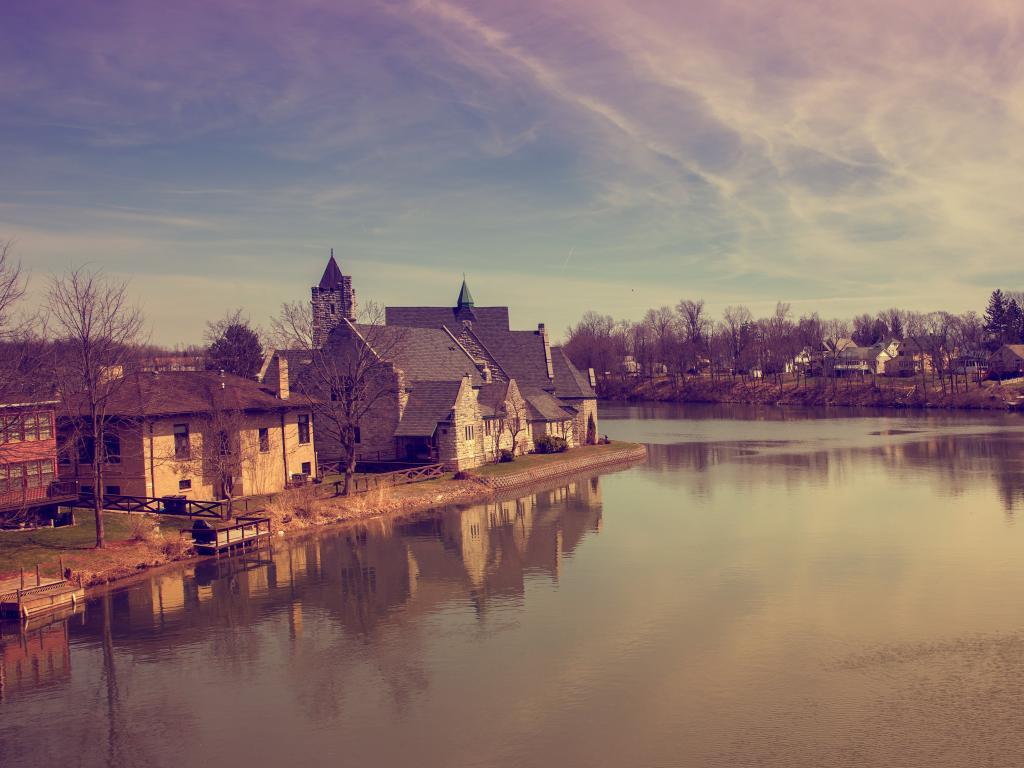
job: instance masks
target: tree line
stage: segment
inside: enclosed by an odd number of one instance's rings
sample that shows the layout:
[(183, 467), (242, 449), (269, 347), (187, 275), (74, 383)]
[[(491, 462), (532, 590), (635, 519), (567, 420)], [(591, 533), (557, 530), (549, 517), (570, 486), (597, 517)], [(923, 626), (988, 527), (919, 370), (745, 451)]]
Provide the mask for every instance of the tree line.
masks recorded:
[(930, 355), (941, 374), (959, 358), (986, 356), (1002, 345), (1021, 343), (1024, 338), (1024, 293), (994, 290), (983, 313), (917, 312), (893, 307), (875, 314), (865, 313), (851, 318), (824, 319), (817, 313), (795, 316), (790, 305), (779, 301), (772, 315), (757, 317), (744, 305), (727, 306), (717, 318), (710, 315), (702, 299), (683, 299), (675, 305), (649, 309), (639, 321), (621, 320), (591, 310), (567, 330), (565, 348), (574, 364), (582, 369), (592, 368), (599, 374), (631, 373), (642, 374), (666, 373), (681, 376), (707, 374), (713, 378), (749, 375), (756, 370), (759, 376), (781, 376), (801, 354), (824, 359), (841, 355), (844, 346), (870, 347), (893, 339), (909, 343), (913, 351)]

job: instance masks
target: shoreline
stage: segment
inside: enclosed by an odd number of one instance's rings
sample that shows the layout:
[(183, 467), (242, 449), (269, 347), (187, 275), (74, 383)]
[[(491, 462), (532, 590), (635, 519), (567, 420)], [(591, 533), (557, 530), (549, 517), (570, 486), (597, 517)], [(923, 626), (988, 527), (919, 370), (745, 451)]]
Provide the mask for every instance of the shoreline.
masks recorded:
[[(531, 453), (505, 465), (484, 465), (471, 472), (468, 479), (456, 480), (450, 477), (368, 492), (348, 497), (316, 497), (315, 493), (296, 492), (294, 496), (272, 502), (262, 514), (270, 518), (274, 540), (306, 536), (325, 530), (381, 519), (399, 519), (426, 514), (446, 506), (467, 506), (521, 492), (547, 481), (602, 470), (624, 469), (646, 459), (647, 447), (637, 443), (614, 442), (606, 445), (581, 447), (566, 453), (540, 456)], [(167, 555), (160, 543), (148, 541), (113, 542), (104, 549), (67, 549), (55, 551), (72, 570), (75, 577), (81, 575), (87, 599), (130, 584), (164, 570), (200, 562), (214, 557), (191, 554), (180, 556)], [(528, 458), (534, 459), (529, 465), (516, 471), (516, 464)], [(493, 467), (488, 474), (478, 473)]]
[(877, 382), (837, 378), (834, 388), (832, 381), (816, 380), (810, 385), (786, 381), (781, 389), (776, 381), (712, 381), (705, 379), (691, 379), (678, 384), (669, 377), (631, 384), (605, 382), (601, 389), (600, 402), (722, 404), (803, 407), (880, 408), (896, 410), (979, 410), (1014, 412), (1024, 410), (1024, 382), (1017, 380), (1000, 384), (986, 381), (980, 389), (972, 382), (969, 387), (955, 394), (929, 388), (926, 396), (922, 396), (918, 380), (904, 379), (886, 380), (879, 376)]

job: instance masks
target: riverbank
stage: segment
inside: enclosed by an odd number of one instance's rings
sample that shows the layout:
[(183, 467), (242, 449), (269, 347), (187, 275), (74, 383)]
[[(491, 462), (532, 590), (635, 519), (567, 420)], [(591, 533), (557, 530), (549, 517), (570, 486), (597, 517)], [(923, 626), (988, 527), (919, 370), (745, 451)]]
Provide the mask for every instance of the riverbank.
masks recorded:
[[(348, 497), (321, 496), (328, 486), (312, 486), (278, 495), (262, 513), (271, 519), (274, 536), (304, 533), (316, 528), (382, 517), (423, 513), (446, 505), (483, 503), (498, 494), (524, 489), (536, 483), (593, 470), (630, 465), (646, 458), (646, 447), (632, 443), (614, 442), (602, 445), (584, 446), (562, 454), (522, 456), (512, 463), (486, 465), (467, 473), (458, 481), (451, 473), (439, 479), (392, 487)], [(179, 531), (192, 525), (187, 518), (138, 514), (106, 513), (104, 520), (109, 544), (100, 551), (91, 546), (95, 533), (93, 513), (79, 510), (77, 525), (66, 528), (0, 532), (0, 576), (16, 576), (23, 567), (28, 582), (33, 584), (37, 563), (43, 576), (58, 576), (61, 562), (87, 587), (98, 588), (174, 562), (198, 559)]]
[(999, 382), (985, 381), (980, 388), (975, 382), (956, 393), (943, 390), (930, 381), (927, 390), (921, 388), (920, 378), (892, 379), (826, 379), (796, 380), (788, 376), (781, 385), (773, 380), (713, 380), (705, 378), (690, 378), (682, 382), (667, 376), (643, 381), (603, 381), (600, 390), (601, 398), (613, 400), (667, 402), (722, 403), (761, 405), (960, 409), (969, 410), (1015, 410), (1024, 407), (1024, 379)]

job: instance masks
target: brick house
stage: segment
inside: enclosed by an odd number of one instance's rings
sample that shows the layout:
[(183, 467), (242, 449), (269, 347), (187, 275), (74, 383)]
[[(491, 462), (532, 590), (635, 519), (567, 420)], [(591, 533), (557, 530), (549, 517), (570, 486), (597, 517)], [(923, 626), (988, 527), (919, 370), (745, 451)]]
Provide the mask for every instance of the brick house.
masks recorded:
[[(508, 307), (477, 307), (464, 280), (454, 307), (386, 307), (383, 325), (359, 325), (350, 319), (351, 304), (337, 304), (338, 296), (353, 295), (350, 279), (341, 275), (332, 255), (320, 284), (312, 289), (313, 341), (322, 340), (313, 354), (328, 360), (352, 354), (354, 349), (370, 350), (387, 363), (380, 374), (389, 393), (361, 421), (355, 437), (358, 460), (432, 461), (463, 470), (495, 459), (497, 452), (514, 448), (517, 453), (528, 453), (541, 435), (564, 437), (571, 447), (597, 441), (598, 422), (593, 373), (577, 370), (560, 347), (552, 346), (543, 323), (534, 330), (511, 330)], [(282, 363), (307, 370), (318, 363), (297, 350), (280, 350), (269, 353), (259, 378), (273, 388), (274, 375)], [(325, 462), (340, 458), (341, 447), (321, 429), (320, 456)], [(309, 377), (296, 370), (296, 385), (326, 400), (330, 393), (317, 392)], [(325, 293), (324, 285), (341, 286), (341, 294)]]
[(26, 402), (0, 404), (0, 519), (26, 516), (37, 520), (52, 519), (59, 504), (73, 499), (78, 495), (74, 483), (57, 482), (57, 444), (55, 426), (55, 413), (56, 401), (36, 401), (26, 398)]
[[(108, 423), (105, 449), (104, 488), (105, 494), (156, 497), (179, 494), (199, 501), (280, 491), (298, 475), (315, 476), (316, 468), (311, 402), (305, 395), (291, 395), (286, 365), (277, 375), (273, 392), (246, 378), (209, 371), (140, 372), (127, 375), (107, 408)], [(93, 447), (89, 438), (80, 435), (73, 420), (65, 417), (59, 426), (68, 448), (61, 454), (60, 476), (78, 481), (83, 494), (93, 493)]]

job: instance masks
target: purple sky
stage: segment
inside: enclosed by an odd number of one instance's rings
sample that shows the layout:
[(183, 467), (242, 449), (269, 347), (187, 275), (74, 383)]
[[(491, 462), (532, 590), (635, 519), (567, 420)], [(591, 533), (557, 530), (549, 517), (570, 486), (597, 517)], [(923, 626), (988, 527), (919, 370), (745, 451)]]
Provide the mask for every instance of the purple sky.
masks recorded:
[(464, 270), (479, 304), (509, 304), (520, 327), (543, 321), (559, 331), (589, 308), (633, 318), (649, 307), (703, 296), (713, 310), (738, 302), (761, 312), (783, 299), (800, 311), (843, 316), (894, 305), (917, 309), (979, 309), (992, 287), (1021, 288), (1021, 177), (1024, 166), (1024, 5), (1017, 0), (891, 0), (556, 2), (52, 2), (8, 0), (0, 29), (0, 237), (13, 237), (40, 290), (48, 273), (87, 261), (132, 279), (160, 342), (197, 341), (205, 321), (239, 305), (261, 323), (285, 300), (306, 299), (332, 246), (363, 298), (392, 303), (452, 302)]

